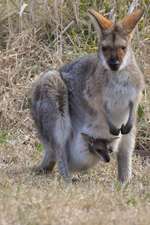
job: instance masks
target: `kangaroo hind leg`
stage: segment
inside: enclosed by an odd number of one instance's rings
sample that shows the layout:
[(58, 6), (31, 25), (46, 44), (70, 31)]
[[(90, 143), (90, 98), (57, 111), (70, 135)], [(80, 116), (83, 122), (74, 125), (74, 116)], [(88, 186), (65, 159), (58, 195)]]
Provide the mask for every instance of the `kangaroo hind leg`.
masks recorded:
[(42, 144), (43, 142), (44, 151), (42, 160), (39, 166), (36, 167), (35, 170), (37, 173), (45, 173), (52, 172), (56, 163), (56, 155), (52, 148), (50, 143), (48, 142), (46, 141), (48, 140), (41, 140)]
[(61, 78), (59, 72), (53, 70), (43, 75), (35, 85), (35, 88), (33, 92), (32, 107), (32, 112), (33, 118), (37, 127), (42, 141), (44, 145), (44, 156), (40, 166), (44, 169), (52, 169), (56, 161), (58, 162), (59, 171), (61, 175), (65, 178), (69, 177), (68, 162), (66, 148), (66, 144), (70, 134), (71, 128), (70, 118), (69, 114), (68, 105), (68, 93), (67, 88), (64, 82)]

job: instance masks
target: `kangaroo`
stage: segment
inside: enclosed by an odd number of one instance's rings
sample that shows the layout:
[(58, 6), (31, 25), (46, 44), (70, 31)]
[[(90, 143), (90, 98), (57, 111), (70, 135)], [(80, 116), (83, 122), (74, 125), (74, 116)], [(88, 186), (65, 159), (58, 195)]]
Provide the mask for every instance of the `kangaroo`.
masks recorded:
[[(39, 167), (40, 170), (48, 170), (52, 171), (56, 162), (57, 162), (60, 174), (67, 181), (71, 182), (71, 173), (74, 171), (80, 171), (90, 168), (100, 161), (100, 158), (106, 159), (103, 161), (109, 161), (108, 144), (112, 151), (116, 152), (118, 169), (118, 178), (121, 183), (129, 182), (132, 174), (132, 155), (135, 145), (137, 108), (144, 88), (144, 80), (143, 75), (136, 62), (131, 46), (132, 32), (143, 14), (142, 9), (137, 9), (120, 21), (115, 23), (100, 14), (94, 10), (90, 8), (89, 13), (94, 19), (97, 25), (100, 38), (100, 42), (97, 54), (88, 55), (78, 59), (71, 63), (63, 66), (57, 70), (51, 70), (41, 75), (34, 85), (32, 99), (32, 115), (39, 132), (41, 141), (44, 146), (44, 154), (43, 159)], [(98, 155), (96, 148), (91, 148), (87, 137), (93, 137), (94, 139), (105, 140), (99, 143), (101, 151)]]

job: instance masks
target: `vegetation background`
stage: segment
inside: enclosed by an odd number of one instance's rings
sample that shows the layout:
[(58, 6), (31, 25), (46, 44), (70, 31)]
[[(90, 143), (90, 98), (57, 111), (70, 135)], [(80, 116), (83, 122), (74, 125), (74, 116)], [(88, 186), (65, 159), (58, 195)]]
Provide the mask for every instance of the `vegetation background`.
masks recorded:
[(133, 179), (131, 184), (122, 189), (116, 181), (116, 167), (114, 158), (108, 165), (101, 164), (86, 173), (79, 174), (80, 181), (78, 184), (65, 187), (59, 178), (57, 167), (52, 175), (48, 174), (43, 174), (38, 176), (32, 172), (32, 167), (38, 163), (42, 154), (42, 147), (37, 138), (33, 122), (30, 115), (31, 95), (31, 86), (33, 81), (38, 77), (40, 73), (51, 68), (57, 68), (63, 64), (88, 53), (96, 52), (97, 48), (97, 36), (92, 25), (87, 13), (87, 9), (91, 7), (99, 11), (103, 14), (113, 19), (119, 19), (126, 15), (132, 1), (128, 0), (73, 0), (0, 0), (0, 203), (0, 225), (10, 225), (14, 224), (18, 225), (83, 224), (89, 225), (93, 224), (102, 225), (116, 224), (123, 225), (146, 225), (150, 224), (150, 116), (150, 42), (150, 4), (149, 0), (143, 0), (139, 1), (139, 6), (143, 8), (145, 12), (135, 32), (133, 44), (137, 60), (144, 74), (146, 83), (146, 88), (143, 94), (143, 99), (138, 111), (138, 120), (137, 141), (135, 154), (133, 160)]

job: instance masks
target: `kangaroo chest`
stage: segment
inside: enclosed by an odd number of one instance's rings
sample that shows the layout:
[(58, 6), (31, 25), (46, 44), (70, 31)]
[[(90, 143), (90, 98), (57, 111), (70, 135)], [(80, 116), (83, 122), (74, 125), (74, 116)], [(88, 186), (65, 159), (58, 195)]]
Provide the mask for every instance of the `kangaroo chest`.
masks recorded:
[(111, 118), (112, 122), (117, 126), (119, 126), (123, 124), (121, 123), (126, 123), (128, 119), (129, 113), (129, 103), (131, 102), (135, 102), (136, 96), (137, 98), (137, 93), (136, 89), (132, 84), (128, 78), (128, 76), (124, 75), (126, 76), (118, 76), (111, 80), (105, 88), (103, 92), (103, 105), (105, 105), (108, 111), (107, 112)]
[[(95, 82), (95, 84), (90, 86), (91, 91), (89, 91), (87, 87), (84, 92), (84, 97), (88, 103), (88, 104), (92, 109), (95, 113), (96, 114), (92, 114), (87, 112), (88, 115), (84, 125), (87, 129), (92, 131), (90, 133), (94, 132), (93, 129), (98, 130), (95, 132), (101, 134), (102, 130), (106, 130), (107, 126), (105, 116), (106, 118), (106, 113), (107, 113), (114, 125), (119, 126), (126, 122), (128, 118), (129, 114), (129, 103), (131, 102), (135, 102), (135, 100), (137, 96), (137, 92), (136, 87), (132, 85), (131, 81), (130, 81), (127, 73), (123, 73), (125, 74), (115, 74), (109, 81), (105, 82), (103, 82), (104, 84), (97, 85)], [(108, 112), (106, 112), (105, 107), (106, 105), (107, 111)], [(97, 90), (92, 90), (95, 88)], [(108, 133), (106, 133), (107, 137)]]

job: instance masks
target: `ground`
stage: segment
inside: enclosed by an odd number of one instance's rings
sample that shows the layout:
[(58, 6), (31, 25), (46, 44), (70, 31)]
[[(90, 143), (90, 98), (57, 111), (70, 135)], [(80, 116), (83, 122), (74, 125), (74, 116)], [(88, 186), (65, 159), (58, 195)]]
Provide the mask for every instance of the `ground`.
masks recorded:
[[(150, 94), (150, 58), (149, 19), (149, 13), (146, 0), (143, 2), (145, 9), (145, 16), (141, 23), (140, 29), (144, 31), (136, 31), (134, 42), (134, 48), (139, 65), (144, 74), (146, 86), (138, 112), (138, 117), (136, 147), (133, 158), (133, 176), (131, 182), (122, 188), (117, 181), (116, 160), (112, 157), (110, 163), (100, 163), (89, 171), (78, 174), (79, 182), (67, 185), (61, 180), (56, 167), (52, 174), (43, 174), (37, 175), (32, 168), (40, 162), (42, 154), (42, 146), (38, 139), (36, 130), (30, 114), (31, 98), (31, 85), (41, 72), (50, 68), (55, 68), (75, 58), (96, 50), (95, 41), (91, 42), (93, 33), (89, 34), (82, 32), (77, 33), (74, 29), (67, 33), (65, 29), (69, 23), (75, 25), (72, 21), (72, 18), (66, 16), (63, 30), (64, 38), (64, 52), (57, 50), (62, 50), (60, 43), (57, 41), (58, 35), (50, 35), (50, 40), (45, 39), (45, 34), (42, 28), (24, 30), (24, 27), (14, 29), (17, 23), (18, 14), (12, 10), (10, 15), (12, 22), (8, 18), (8, 23), (2, 23), (5, 32), (1, 31), (0, 36), (1, 43), (0, 48), (0, 225), (90, 225), (150, 225), (150, 100), (149, 102)], [(60, 22), (56, 19), (51, 18), (51, 22), (54, 30), (54, 34), (59, 30), (59, 25), (55, 31), (55, 21)], [(81, 31), (86, 28), (84, 19), (81, 20)], [(85, 14), (84, 3), (81, 7), (80, 13)], [(18, 25), (21, 26), (27, 21), (22, 19)], [(63, 9), (69, 16), (73, 16), (65, 10), (66, 5)], [(19, 29), (23, 29), (19, 34)], [(25, 11), (25, 15), (29, 12)], [(77, 25), (77, 32), (79, 28)]]
[[(75, 184), (65, 185), (60, 179), (57, 169), (51, 174), (46, 174), (36, 175), (32, 170), (32, 166), (36, 164), (42, 154), (35, 150), (34, 145), (30, 143), (30, 137), (27, 137), (25, 142), (17, 141), (7, 143), (0, 146), (0, 202), (0, 224), (3, 225), (54, 225), (69, 224), (78, 225), (82, 224), (91, 225), (91, 224), (98, 225), (118, 224), (123, 225), (149, 225), (150, 219), (150, 165), (148, 160), (142, 160), (141, 157), (134, 156), (133, 161), (133, 178), (131, 183), (122, 189), (116, 179), (116, 164), (113, 158), (109, 164), (101, 163), (86, 173), (82, 173), (79, 177), (80, 181)], [(24, 136), (22, 141), (24, 141)]]

